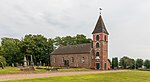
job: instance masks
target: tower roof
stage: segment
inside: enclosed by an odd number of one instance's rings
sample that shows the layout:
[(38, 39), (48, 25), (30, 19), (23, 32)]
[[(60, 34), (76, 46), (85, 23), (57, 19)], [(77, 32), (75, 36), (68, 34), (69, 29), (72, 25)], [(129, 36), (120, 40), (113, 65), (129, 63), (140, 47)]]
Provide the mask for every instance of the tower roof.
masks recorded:
[(92, 33), (92, 34), (97, 33), (104, 33), (109, 34), (106, 28), (101, 15), (100, 15), (94, 30)]

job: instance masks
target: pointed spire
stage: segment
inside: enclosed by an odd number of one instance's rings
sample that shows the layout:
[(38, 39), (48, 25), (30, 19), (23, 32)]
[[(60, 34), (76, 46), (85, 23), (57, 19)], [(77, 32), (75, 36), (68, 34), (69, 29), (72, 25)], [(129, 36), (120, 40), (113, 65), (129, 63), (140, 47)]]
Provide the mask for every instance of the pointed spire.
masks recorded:
[(93, 30), (92, 34), (97, 33), (104, 33), (109, 34), (108, 31), (107, 31), (104, 23), (101, 15), (100, 15), (96, 25), (94, 31)]

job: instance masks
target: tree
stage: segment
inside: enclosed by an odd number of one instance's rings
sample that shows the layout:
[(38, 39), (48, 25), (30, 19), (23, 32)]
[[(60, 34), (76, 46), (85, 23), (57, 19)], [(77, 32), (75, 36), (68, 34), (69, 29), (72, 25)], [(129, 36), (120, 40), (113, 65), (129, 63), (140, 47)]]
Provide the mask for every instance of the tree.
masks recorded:
[(28, 34), (30, 35), (25, 35), (24, 39), (22, 40), (20, 46), (22, 53), (26, 56), (28, 61), (31, 61), (31, 54), (33, 57), (33, 59), (36, 65), (38, 63), (43, 64), (41, 63), (49, 64), (50, 60), (49, 54), (53, 51), (53, 41), (52, 39), (48, 39), (41, 35), (34, 35)]
[(18, 39), (8, 38), (4, 37), (6, 38), (2, 38), (2, 43), (1, 41), (3, 52), (4, 50), (4, 55), (2, 55), (6, 58), (6, 62), (9, 64), (7, 65), (14, 65), (16, 63), (20, 62), (22, 58), (21, 59), (21, 55), (19, 45), (20, 41)]
[(77, 34), (75, 38), (76, 42), (76, 44), (91, 43), (93, 41), (91, 39), (87, 39), (85, 35), (81, 34)]
[(135, 69), (135, 60), (134, 59), (130, 59), (129, 62), (129, 68), (131, 69)]
[(48, 43), (47, 48), (47, 52), (46, 53), (48, 54), (46, 58), (46, 62), (47, 60), (50, 65), (50, 53), (53, 51), (54, 47), (53, 49), (54, 45), (53, 47), (54, 40), (50, 38), (49, 37), (48, 41), (47, 45)]
[(114, 58), (112, 58), (112, 69), (117, 69), (118, 67), (118, 58), (116, 57)]
[(112, 69), (114, 69), (115, 65), (115, 60), (116, 59), (112, 58)]
[(75, 39), (75, 37), (67, 36), (66, 37), (62, 37), (63, 43), (64, 46), (71, 45), (75, 45), (76, 44)]
[(63, 46), (63, 42), (62, 38), (57, 36), (58, 37), (54, 38), (54, 42), (56, 46)]
[(1, 66), (3, 70), (6, 65), (6, 59), (2, 56), (0, 56), (0, 68)]
[(12, 38), (6, 38), (8, 37), (2, 38), (2, 43), (1, 41), (2, 46), (0, 46), (0, 55), (4, 56), (6, 59), (6, 61), (8, 65), (12, 65), (12, 66), (16, 63), (21, 63), (19, 64), (23, 63), (24, 56), (26, 59), (27, 57), (28, 62), (31, 61), (32, 58), (36, 64), (38, 62), (42, 62), (48, 64), (49, 64), (50, 60), (49, 54), (53, 51), (53, 47), (56, 47), (52, 45), (54, 44), (59, 47), (60, 46), (75, 45), (77, 44), (90, 43), (93, 41), (85, 36), (86, 35), (79, 34), (75, 36), (57, 37), (53, 39), (48, 39), (45, 37), (41, 35), (37, 35), (27, 34), (29, 35), (25, 35), (23, 39), (22, 37), (22, 40), (20, 40)]
[(135, 65), (135, 63), (134, 59), (132, 59), (126, 56), (125, 56), (121, 58), (119, 63), (122, 68), (127, 69), (127, 68), (134, 69)]
[(144, 65), (148, 70), (150, 67), (150, 59), (149, 61), (148, 59), (144, 61)]
[(119, 58), (115, 57), (115, 67), (118, 68), (118, 59)]
[(92, 41), (92, 40), (88, 38), (87, 39), (85, 35), (81, 34), (77, 34), (77, 35), (73, 37), (69, 36), (63, 37), (58, 37), (54, 38), (54, 41), (55, 45), (59, 47), (60, 46), (74, 45), (78, 44), (91, 43)]
[(141, 59), (137, 59), (136, 62), (136, 66), (137, 70), (138, 68), (142, 68), (143, 64), (143, 60)]
[(121, 58), (119, 64), (120, 62), (120, 66), (122, 66), (122, 68), (126, 69), (128, 65), (128, 62), (129, 58), (125, 56)]
[(5, 52), (4, 53), (4, 49), (1, 45), (0, 48), (0, 56), (4, 56)]
[(48, 39), (41, 35), (33, 35), (33, 42), (36, 44), (34, 44), (35, 46), (34, 51), (34, 55), (36, 60), (34, 61), (39, 62), (40, 62), (44, 63), (48, 65), (50, 61), (50, 59), (49, 55), (53, 50), (53, 40), (52, 39)]

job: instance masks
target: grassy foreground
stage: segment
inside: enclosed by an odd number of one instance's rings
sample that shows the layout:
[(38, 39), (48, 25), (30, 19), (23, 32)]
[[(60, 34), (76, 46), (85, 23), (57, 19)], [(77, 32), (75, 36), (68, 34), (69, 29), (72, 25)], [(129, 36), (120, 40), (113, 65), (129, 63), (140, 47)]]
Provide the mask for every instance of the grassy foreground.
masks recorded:
[(15, 67), (11, 68), (13, 67), (5, 67), (4, 69), (0, 69), (0, 74), (12, 74), (17, 73), (15, 74), (19, 73), (19, 68)]
[[(22, 74), (26, 73), (24, 74), (29, 73), (37, 73), (46, 72), (50, 72), (52, 71), (47, 71), (43, 69), (35, 69), (35, 71), (20, 71), (20, 68), (16, 67), (5, 67), (5, 69), (0, 69), (0, 74)], [(79, 71), (88, 71), (92, 69), (80, 68), (70, 68), (68, 69), (60, 69), (57, 71), (62, 72), (66, 72)], [(46, 67), (42, 67), (40, 68), (44, 68)], [(35, 68), (36, 68), (36, 67), (35, 66)]]
[(20, 74), (29, 73), (33, 73), (46, 72), (46, 70), (43, 70), (35, 69), (35, 71), (23, 72), (25, 71), (20, 71), (20, 68), (16, 67), (5, 67), (5, 69), (0, 69), (0, 74)]
[(6, 81), (9, 82), (150, 82), (150, 72), (146, 71), (130, 71), (126, 72), (117, 72), (107, 73), (93, 74), (79, 75), (69, 76), (53, 77), (48, 78), (36, 79), (23, 80), (13, 81)]

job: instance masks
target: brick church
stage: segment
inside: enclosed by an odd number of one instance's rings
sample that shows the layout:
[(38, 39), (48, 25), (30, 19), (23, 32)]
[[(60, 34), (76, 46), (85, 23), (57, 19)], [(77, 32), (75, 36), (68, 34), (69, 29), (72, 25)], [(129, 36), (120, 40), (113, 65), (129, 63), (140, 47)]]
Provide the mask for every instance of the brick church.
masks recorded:
[(103, 70), (109, 70), (110, 68), (110, 63), (108, 59), (108, 36), (109, 34), (106, 28), (101, 15), (100, 15), (96, 25), (93, 32), (92, 31), (93, 39), (92, 43), (82, 44), (76, 45), (62, 46), (53, 51), (50, 56), (51, 64), (51, 66), (60, 67), (65, 67), (65, 66), (69, 67), (86, 68), (96, 69)]

